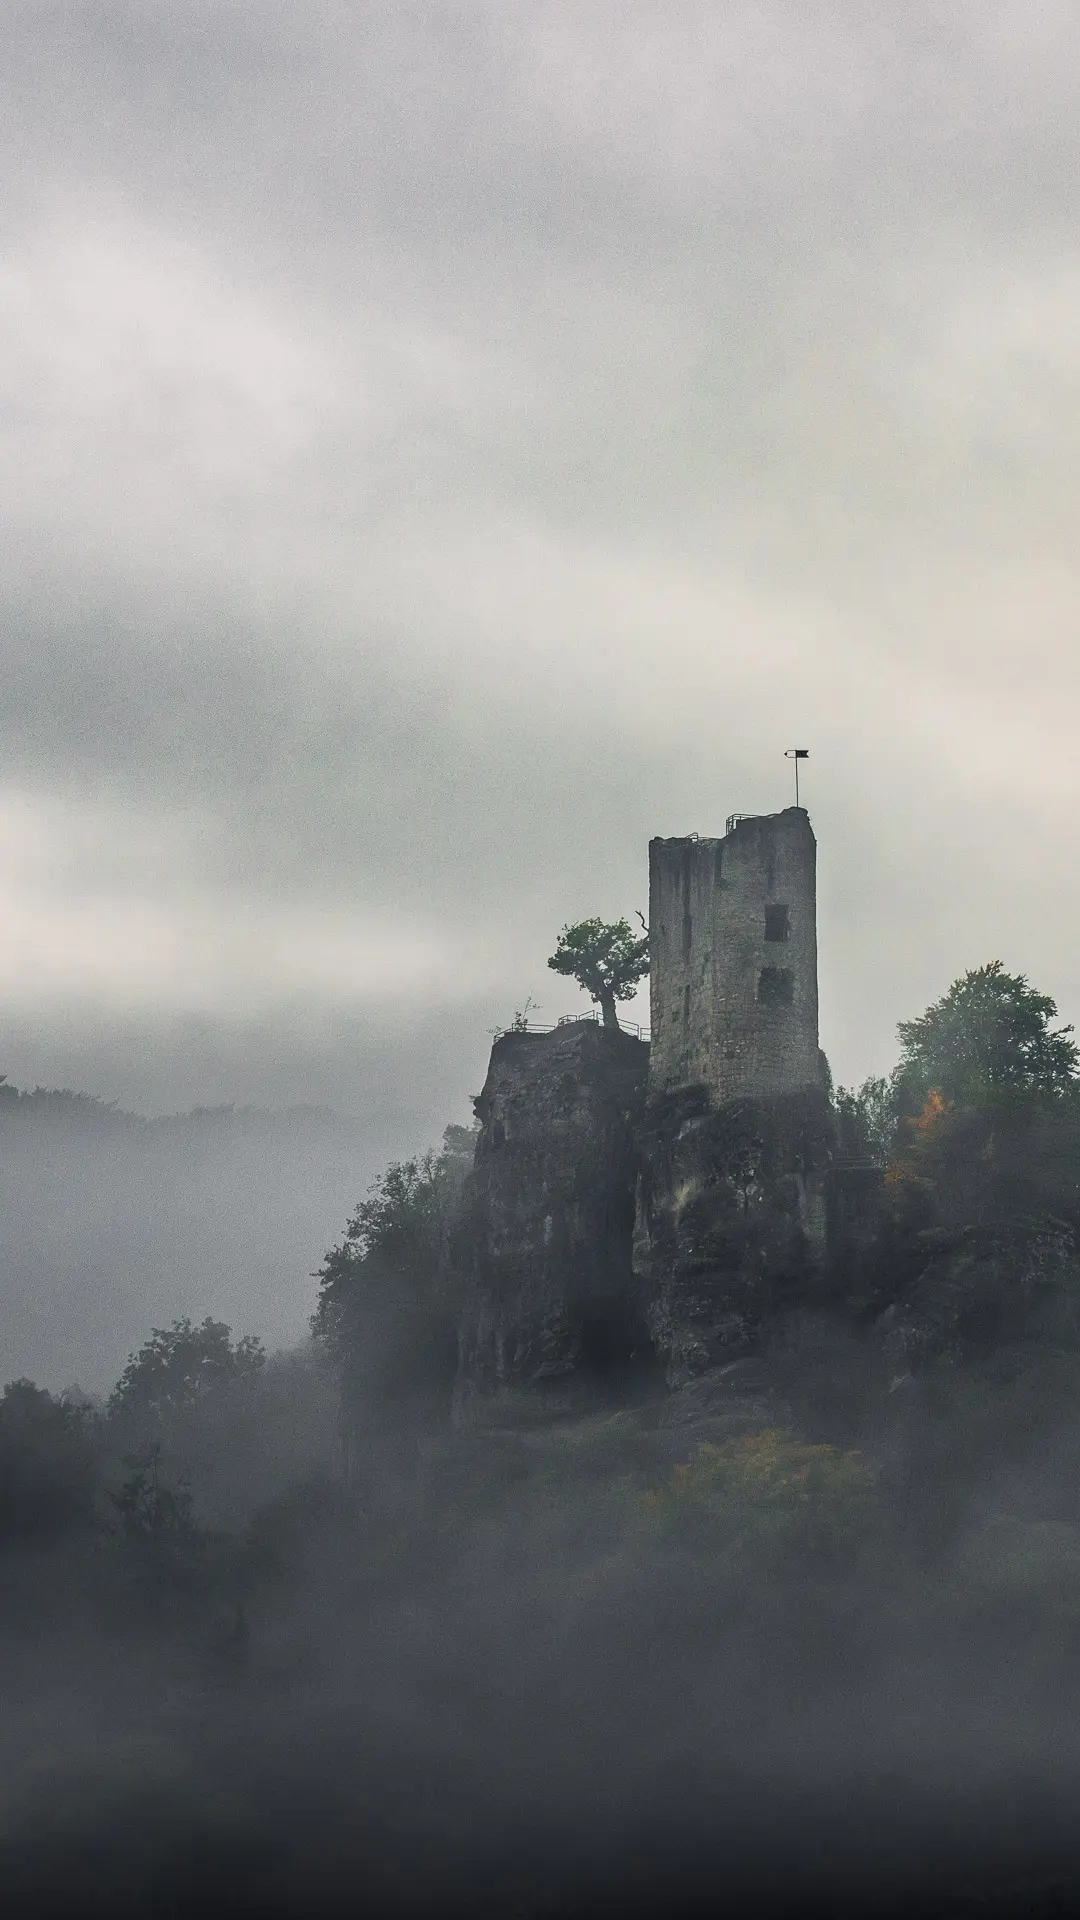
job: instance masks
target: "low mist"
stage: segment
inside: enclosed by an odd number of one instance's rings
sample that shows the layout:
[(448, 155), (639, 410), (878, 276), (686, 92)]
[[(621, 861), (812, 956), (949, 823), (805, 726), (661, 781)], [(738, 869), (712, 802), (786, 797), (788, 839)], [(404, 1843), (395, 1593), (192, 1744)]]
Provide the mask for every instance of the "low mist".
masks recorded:
[[(572, 1409), (533, 1401), (453, 1420), (454, 1362), (444, 1331), (455, 1310), (452, 1243), (477, 1135), (451, 1126), (439, 1152), (390, 1168), (308, 1260), (316, 1333), (272, 1354), (246, 1325), (188, 1315), (146, 1330), (104, 1399), (13, 1381), (0, 1402), (0, 1637), (6, 1688), (0, 1748), (0, 1888), (33, 1913), (188, 1912), (209, 1903), (261, 1914), (707, 1912), (727, 1902), (741, 1912), (995, 1913), (1063, 1911), (1080, 1883), (1073, 1812), (1080, 1774), (1080, 1356), (1070, 1318), (1076, 1272), (1064, 1223), (1052, 1248), (1026, 1215), (994, 1220), (995, 1197), (1033, 1178), (1073, 1178), (1044, 1146), (1026, 1172), (1023, 1139), (1076, 1124), (1061, 1104), (1016, 1116), (1007, 1157), (989, 1174), (983, 1133), (946, 1115), (913, 1138), (871, 1272), (880, 1296), (860, 1315), (840, 1301), (780, 1304), (755, 1346), (672, 1393), (656, 1368), (586, 1380)], [(837, 1100), (843, 1127), (883, 1127), (883, 1082)], [(926, 1226), (931, 1183), (942, 1222), (957, 1196), (977, 1226)]]
[(26, 1374), (57, 1392), (75, 1382), (91, 1393), (109, 1390), (128, 1353), (157, 1323), (214, 1313), (253, 1330), (274, 1347), (303, 1338), (312, 1307), (311, 1274), (356, 1197), (380, 1167), (378, 1128), (311, 1107), (271, 1112), (220, 1107), (149, 1120), (87, 1096), (41, 1090), (21, 1093), (0, 1085), (0, 1379)]

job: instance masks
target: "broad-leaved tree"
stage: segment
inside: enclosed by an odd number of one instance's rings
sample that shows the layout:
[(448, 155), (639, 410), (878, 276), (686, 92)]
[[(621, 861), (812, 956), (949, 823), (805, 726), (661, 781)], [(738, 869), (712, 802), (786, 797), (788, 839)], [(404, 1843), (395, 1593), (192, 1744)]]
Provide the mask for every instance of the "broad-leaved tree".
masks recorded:
[(625, 918), (611, 924), (596, 918), (565, 926), (560, 934), (556, 951), (548, 960), (548, 966), (557, 973), (574, 979), (600, 1005), (604, 1026), (618, 1030), (617, 1002), (632, 999), (636, 987), (649, 970), (649, 942), (647, 932), (637, 937)]

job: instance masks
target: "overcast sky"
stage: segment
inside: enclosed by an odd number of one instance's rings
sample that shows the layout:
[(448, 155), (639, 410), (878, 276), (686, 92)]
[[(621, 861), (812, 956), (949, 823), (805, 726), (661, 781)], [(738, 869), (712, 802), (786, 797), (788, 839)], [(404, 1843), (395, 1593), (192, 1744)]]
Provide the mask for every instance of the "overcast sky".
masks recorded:
[(999, 956), (1080, 1019), (1077, 756), (1080, 553), (1080, 26), (1072, 0), (702, 2), (230, 0), (5, 0), (0, 78), (0, 547), (4, 686), (0, 709), (0, 1068), (19, 1084), (68, 1084), (154, 1112), (206, 1101), (319, 1101), (386, 1119), (389, 1147), (434, 1138), (482, 1082), (491, 1028), (532, 996), (551, 1019), (580, 999), (543, 964), (564, 920), (645, 908), (650, 835), (723, 831), (726, 814), (788, 803), (788, 745), (812, 749), (804, 790), (819, 840), (822, 1039), (841, 1081), (892, 1065), (895, 1029), (967, 967)]

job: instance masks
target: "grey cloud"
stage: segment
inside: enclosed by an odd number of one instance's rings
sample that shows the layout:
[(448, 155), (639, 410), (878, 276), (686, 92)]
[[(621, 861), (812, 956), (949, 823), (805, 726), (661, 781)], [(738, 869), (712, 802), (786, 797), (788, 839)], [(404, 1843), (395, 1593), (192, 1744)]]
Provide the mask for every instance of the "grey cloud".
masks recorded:
[(38, 1067), (25, 1025), (17, 1052), (29, 1078), (105, 1075), (104, 1089), (162, 1105), (276, 1089), (273, 1054), (308, 1091), (343, 1090), (333, 1045), (314, 1042), (312, 1022), (369, 1035), (362, 1099), (391, 1116), (403, 1076), (416, 1130), (480, 1077), (487, 1027), (531, 994), (562, 1012), (542, 961), (563, 918), (641, 903), (649, 833), (716, 827), (729, 809), (784, 799), (783, 746), (809, 739), (822, 864), (824, 1037), (844, 1078), (889, 1063), (892, 1023), (946, 984), (943, 973), (1002, 950), (1068, 1001), (1076, 930), (1049, 877), (1074, 857), (1057, 760), (1075, 731), (1076, 186), (1075, 43), (1066, 9), (963, 5), (865, 8), (797, 7), (57, 5), (10, 8), (3, 113), (7, 188), (0, 249), (0, 414), (5, 780), (24, 795), (112, 811), (117, 841), (39, 883), (86, 898), (152, 898), (176, 922), (257, 911), (313, 929), (329, 909), (446, 938), (446, 979), (391, 995), (280, 980), (275, 1013), (225, 1007), (192, 1053), (162, 1010), (156, 1040), (115, 1005), (41, 1014)]

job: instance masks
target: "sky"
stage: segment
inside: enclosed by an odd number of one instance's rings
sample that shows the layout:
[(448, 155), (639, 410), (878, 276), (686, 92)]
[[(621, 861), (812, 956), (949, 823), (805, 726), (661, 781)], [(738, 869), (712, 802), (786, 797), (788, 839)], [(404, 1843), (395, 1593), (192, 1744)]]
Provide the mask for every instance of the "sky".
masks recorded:
[(481, 0), (292, 0), (6, 0), (0, 83), (0, 1069), (19, 1085), (71, 1085), (149, 1113), (214, 1102), (324, 1103), (383, 1127), (391, 1151), (435, 1140), (482, 1083), (491, 1031), (531, 999), (542, 1020), (575, 1010), (580, 995), (544, 965), (564, 921), (646, 909), (649, 836), (722, 832), (726, 815), (790, 803), (789, 746), (810, 748), (802, 789), (818, 838), (822, 1040), (840, 1082), (889, 1069), (896, 1031), (965, 968), (999, 957), (1080, 1020), (1078, 846), (1080, 407), (1080, 39), (1073, 5), (1049, 0), (759, 1)]

